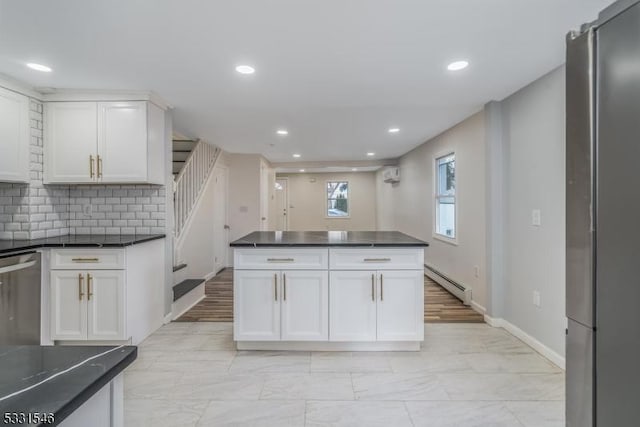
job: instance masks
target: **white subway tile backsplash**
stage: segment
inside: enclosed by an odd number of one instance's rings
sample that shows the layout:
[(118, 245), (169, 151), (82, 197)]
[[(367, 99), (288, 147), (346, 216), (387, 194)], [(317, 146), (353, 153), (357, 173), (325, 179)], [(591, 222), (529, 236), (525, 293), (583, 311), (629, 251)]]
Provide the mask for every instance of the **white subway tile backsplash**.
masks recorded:
[[(67, 185), (43, 185), (43, 127), (42, 116), (43, 106), (39, 101), (30, 100), (30, 124), (31, 128), (30, 151), (30, 184), (0, 184), (0, 240), (21, 239), (32, 239), (72, 234), (134, 234), (165, 233), (164, 224), (166, 223), (165, 190), (164, 186), (147, 185)], [(85, 215), (83, 209), (87, 205), (91, 205), (91, 215)]]

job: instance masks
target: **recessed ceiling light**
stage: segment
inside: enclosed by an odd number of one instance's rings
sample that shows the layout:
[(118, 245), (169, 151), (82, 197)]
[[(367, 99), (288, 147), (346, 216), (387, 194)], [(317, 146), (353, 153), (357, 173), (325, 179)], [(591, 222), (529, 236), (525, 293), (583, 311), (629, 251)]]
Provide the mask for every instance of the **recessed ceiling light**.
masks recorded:
[(40, 71), (43, 72), (50, 72), (53, 70), (49, 67), (41, 64), (35, 63), (27, 63), (26, 66), (34, 70)]
[(299, 172), (305, 172), (305, 169), (300, 169)]
[(397, 133), (401, 130), (399, 128), (395, 128), (396, 127), (392, 128), (389, 128), (388, 131), (390, 133)]
[(293, 154), (293, 157), (296, 158), (300, 158), (301, 156), (302, 155), (295, 153), (297, 154)]
[(464, 60), (459, 60), (461, 61), (456, 61), (449, 64), (447, 68), (450, 71), (459, 71), (464, 69), (468, 67), (469, 63), (468, 61)]
[(280, 129), (275, 132), (279, 135), (288, 135), (288, 131), (285, 129)]
[(357, 168), (352, 168), (352, 172), (353, 170), (354, 172), (358, 170)]
[(367, 156), (373, 156), (376, 154), (373, 152), (369, 152), (368, 151)]
[(251, 66), (247, 65), (239, 65), (235, 67), (236, 71), (242, 74), (251, 74), (255, 73), (255, 68)]

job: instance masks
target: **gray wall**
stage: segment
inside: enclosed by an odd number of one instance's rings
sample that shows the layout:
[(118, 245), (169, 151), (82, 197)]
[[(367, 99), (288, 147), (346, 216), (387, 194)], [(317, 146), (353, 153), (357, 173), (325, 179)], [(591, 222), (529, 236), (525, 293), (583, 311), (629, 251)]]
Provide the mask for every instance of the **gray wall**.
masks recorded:
[[(503, 316), (498, 315), (536, 339), (563, 357), (566, 321), (565, 312), (565, 92), (564, 67), (561, 67), (520, 90), (501, 102), (505, 167), (504, 182), (506, 218), (503, 229), (505, 246), (504, 257), (504, 288), (494, 290), (502, 294)], [(532, 212), (535, 208), (541, 210), (541, 226), (532, 226)], [(540, 292), (542, 306), (536, 307), (533, 303), (533, 291)]]

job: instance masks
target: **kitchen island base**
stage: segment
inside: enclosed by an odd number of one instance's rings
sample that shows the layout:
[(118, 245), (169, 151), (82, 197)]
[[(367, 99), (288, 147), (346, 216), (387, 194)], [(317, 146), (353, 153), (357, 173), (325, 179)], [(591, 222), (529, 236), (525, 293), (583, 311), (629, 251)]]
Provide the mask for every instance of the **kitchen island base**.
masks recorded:
[(280, 239), (286, 243), (277, 246), (271, 238), (268, 248), (251, 243), (251, 235), (231, 244), (234, 249), (234, 339), (239, 350), (346, 351), (419, 351), (424, 337), (424, 243), (397, 232), (372, 232), (365, 241), (356, 239), (347, 232), (339, 232), (349, 244), (341, 245), (336, 233), (329, 235), (332, 244), (317, 244), (321, 233), (314, 234), (314, 246), (304, 246), (306, 233), (288, 233), (298, 244), (287, 243), (287, 232), (283, 232)]

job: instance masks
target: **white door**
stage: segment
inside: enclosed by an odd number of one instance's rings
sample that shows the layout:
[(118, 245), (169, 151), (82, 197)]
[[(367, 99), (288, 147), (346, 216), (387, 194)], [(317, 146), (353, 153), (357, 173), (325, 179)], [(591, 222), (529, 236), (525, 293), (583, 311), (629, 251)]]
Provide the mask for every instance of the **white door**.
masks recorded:
[(288, 270), (290, 271), (282, 271), (282, 292), (281, 315), (282, 341), (327, 341), (329, 327), (328, 314), (329, 306), (328, 271), (321, 271)]
[(376, 271), (332, 271), (330, 274), (329, 309), (330, 341), (376, 341)]
[(214, 270), (216, 273), (227, 266), (227, 257), (229, 244), (228, 239), (227, 212), (227, 168), (217, 167), (214, 177), (213, 219), (214, 235)]
[(98, 104), (98, 153), (100, 157), (98, 168), (98, 180), (104, 182), (145, 182), (147, 178), (147, 163), (148, 159), (147, 142), (147, 107), (146, 102), (140, 101), (138, 102), (104, 102)]
[(30, 142), (29, 109), (29, 100), (26, 96), (0, 88), (0, 154), (0, 182), (29, 182), (29, 146)]
[(97, 172), (97, 104), (93, 102), (50, 102), (45, 104), (44, 124), (45, 128), (44, 157), (45, 161), (44, 170), (45, 183), (62, 183), (66, 182), (79, 183), (87, 183), (94, 182)]
[(85, 275), (83, 271), (64, 270), (66, 271), (51, 271), (50, 278), (51, 294), (51, 338), (54, 340), (87, 340), (87, 291)]
[(406, 270), (402, 271), (378, 271), (377, 326), (377, 341), (420, 341), (424, 339), (424, 275), (422, 271), (415, 271)]
[(288, 197), (288, 179), (284, 178), (276, 179), (275, 190), (275, 200), (277, 216), (276, 219), (276, 230), (281, 231), (286, 231), (289, 229), (288, 210), (289, 206)]
[[(87, 303), (88, 329), (87, 336), (89, 340), (123, 340), (128, 339), (125, 335), (125, 281), (124, 270), (92, 270), (87, 273)], [(137, 310), (136, 306), (131, 309)]]
[(240, 341), (275, 341), (280, 340), (280, 302), (282, 297), (280, 273), (275, 271), (249, 270), (235, 270), (234, 275), (234, 339)]

